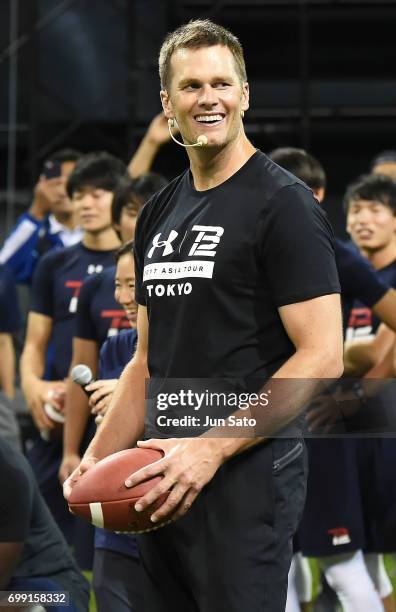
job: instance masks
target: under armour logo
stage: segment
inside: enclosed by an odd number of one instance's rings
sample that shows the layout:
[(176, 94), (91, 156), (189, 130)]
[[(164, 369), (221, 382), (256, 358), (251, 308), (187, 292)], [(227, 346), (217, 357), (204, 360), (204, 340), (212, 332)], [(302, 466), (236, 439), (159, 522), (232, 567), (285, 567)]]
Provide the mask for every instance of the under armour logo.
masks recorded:
[(192, 231), (199, 232), (189, 252), (189, 256), (195, 255), (215, 257), (216, 252), (215, 250), (220, 241), (220, 239), (224, 232), (223, 228), (219, 226), (209, 226), (193, 225)]
[(87, 269), (87, 273), (89, 274), (93, 274), (102, 272), (103, 270), (103, 265), (99, 265), (89, 264)]
[(153, 245), (149, 251), (147, 257), (151, 258), (156, 248), (164, 248), (162, 255), (163, 257), (169, 255), (174, 252), (174, 250), (171, 244), (175, 239), (178, 235), (178, 232), (172, 229), (167, 240), (160, 240), (161, 233), (158, 233), (153, 239)]

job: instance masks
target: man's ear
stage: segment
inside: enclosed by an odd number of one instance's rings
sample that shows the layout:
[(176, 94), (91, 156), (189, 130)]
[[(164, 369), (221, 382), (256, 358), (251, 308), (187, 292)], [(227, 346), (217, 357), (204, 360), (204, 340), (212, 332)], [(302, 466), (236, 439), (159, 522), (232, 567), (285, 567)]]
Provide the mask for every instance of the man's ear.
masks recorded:
[(325, 193), (325, 189), (324, 187), (320, 187), (320, 188), (313, 189), (313, 193), (315, 197), (318, 201), (320, 204), (324, 199)]
[(174, 115), (172, 105), (169, 94), (168, 94), (167, 90), (161, 90), (160, 93), (161, 102), (164, 113), (166, 118), (169, 119), (173, 119)]
[(248, 110), (249, 106), (249, 86), (248, 82), (244, 82), (242, 85), (242, 91), (241, 106), (241, 110), (246, 111)]

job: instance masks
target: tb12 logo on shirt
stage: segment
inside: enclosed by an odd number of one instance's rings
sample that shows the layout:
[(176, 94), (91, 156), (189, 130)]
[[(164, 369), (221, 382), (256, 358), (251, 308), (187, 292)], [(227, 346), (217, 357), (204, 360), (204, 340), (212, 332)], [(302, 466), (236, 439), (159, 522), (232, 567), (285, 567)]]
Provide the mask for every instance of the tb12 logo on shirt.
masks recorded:
[[(174, 280), (197, 277), (210, 279), (213, 277), (214, 261), (219, 243), (224, 232), (224, 227), (218, 226), (194, 225), (190, 231), (193, 235), (193, 242), (185, 242), (188, 237), (187, 232), (178, 245), (177, 240), (179, 233), (175, 230), (171, 230), (168, 237), (164, 238), (161, 233), (156, 234), (152, 240), (151, 246), (147, 253), (147, 259), (151, 260), (154, 256), (167, 257), (178, 251), (180, 253), (184, 243), (188, 244), (187, 260), (164, 262), (159, 261), (145, 265), (143, 275), (143, 281), (162, 280)], [(192, 293), (192, 286), (190, 282), (181, 282), (173, 284), (150, 284), (146, 286), (149, 297), (154, 294), (160, 297), (164, 295), (172, 296)]]

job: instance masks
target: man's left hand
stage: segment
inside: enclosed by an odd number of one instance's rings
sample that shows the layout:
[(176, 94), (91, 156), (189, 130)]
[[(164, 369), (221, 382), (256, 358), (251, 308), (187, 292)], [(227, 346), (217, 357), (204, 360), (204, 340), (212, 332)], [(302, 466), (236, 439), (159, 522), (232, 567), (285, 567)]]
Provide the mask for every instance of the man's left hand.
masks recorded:
[(184, 515), (189, 509), (201, 490), (212, 478), (224, 460), (221, 450), (221, 446), (216, 439), (199, 438), (167, 439), (153, 439), (138, 442), (139, 448), (150, 448), (162, 451), (165, 454), (163, 458), (139, 470), (127, 478), (124, 484), (128, 487), (132, 487), (145, 480), (162, 475), (161, 481), (136, 503), (135, 510), (141, 511), (152, 504), (163, 494), (170, 491), (168, 498), (156, 512), (150, 518), (155, 523), (167, 518), (174, 520)]

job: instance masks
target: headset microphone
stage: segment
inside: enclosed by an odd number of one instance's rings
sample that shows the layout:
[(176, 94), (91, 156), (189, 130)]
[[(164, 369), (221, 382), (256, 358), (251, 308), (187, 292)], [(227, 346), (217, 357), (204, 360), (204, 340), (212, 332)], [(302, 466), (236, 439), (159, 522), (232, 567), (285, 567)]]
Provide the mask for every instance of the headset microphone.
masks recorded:
[(192, 144), (187, 144), (187, 145), (177, 140), (173, 135), (171, 131), (171, 127), (173, 127), (173, 119), (168, 119), (168, 127), (169, 133), (171, 137), (175, 142), (181, 146), (186, 147), (200, 147), (204, 146), (208, 144), (208, 140), (206, 136), (202, 135), (198, 136), (197, 141), (196, 143)]

